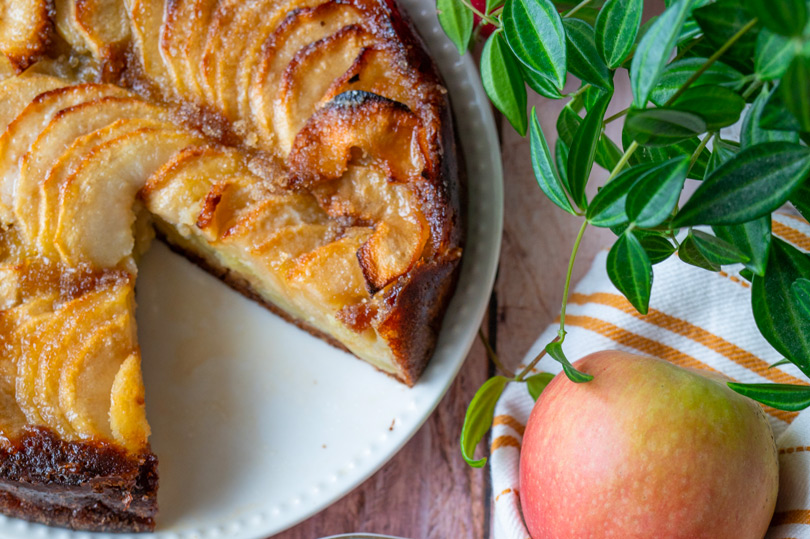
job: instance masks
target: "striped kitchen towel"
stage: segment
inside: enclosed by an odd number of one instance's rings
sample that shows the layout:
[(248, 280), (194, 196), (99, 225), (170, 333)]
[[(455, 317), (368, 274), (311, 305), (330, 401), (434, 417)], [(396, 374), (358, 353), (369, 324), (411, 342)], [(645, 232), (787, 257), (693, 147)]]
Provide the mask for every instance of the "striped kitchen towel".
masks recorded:
[[(612, 285), (605, 272), (606, 252), (597, 256), (591, 269), (571, 294), (566, 317), (565, 355), (572, 361), (598, 350), (616, 349), (656, 356), (680, 365), (718, 371), (737, 381), (807, 384), (807, 378), (793, 365), (768, 367), (783, 358), (759, 334), (751, 312), (750, 284), (732, 270), (712, 273), (690, 266), (672, 258), (656, 266), (649, 313), (645, 316), (639, 314)], [(508, 385), (496, 407), (492, 436), (490, 461), (495, 510), (495, 539), (529, 539), (520, 513), (518, 464), (522, 434), (534, 403), (523, 384), (513, 383)], [(776, 437), (780, 455), (780, 492), (768, 539), (810, 539), (810, 412), (785, 412), (766, 407)], [(773, 233), (804, 251), (810, 251), (810, 226), (798, 217), (779, 214), (773, 220)], [(537, 355), (556, 334), (559, 325), (553, 323), (539, 338), (524, 360), (524, 365)], [(537, 366), (538, 371), (559, 373), (560, 365), (545, 356)]]

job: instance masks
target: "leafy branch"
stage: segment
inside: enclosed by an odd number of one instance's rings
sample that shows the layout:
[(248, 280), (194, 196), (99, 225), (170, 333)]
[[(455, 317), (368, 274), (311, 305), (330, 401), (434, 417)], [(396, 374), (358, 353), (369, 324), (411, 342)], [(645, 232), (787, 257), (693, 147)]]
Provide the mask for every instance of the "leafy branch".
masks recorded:
[[(810, 214), (810, 33), (809, 0), (781, 0), (778, 9), (765, 0), (668, 0), (664, 12), (642, 24), (643, 0), (585, 0), (574, 5), (550, 0), (477, 0), (438, 0), (440, 23), (461, 52), (469, 48), (476, 14), (481, 18), (479, 25), (495, 29), (484, 44), (481, 60), (481, 79), (490, 99), (519, 134), (529, 136), (533, 169), (541, 191), (560, 209), (584, 219), (572, 250), (565, 281), (558, 334), (535, 360), (516, 375), (506, 370), (490, 347), (487, 352), (505, 375), (486, 385), (488, 398), (474, 398), (465, 421), (462, 448), (467, 459), (490, 425), (495, 403), (508, 382), (524, 382), (535, 399), (549, 379), (546, 373), (527, 376), (544, 354), (560, 362), (566, 375), (575, 382), (587, 382), (590, 377), (576, 370), (564, 355), (566, 310), (573, 267), (584, 233), (588, 227), (609, 228), (618, 236), (607, 257), (607, 273), (615, 286), (641, 314), (648, 312), (655, 265), (677, 254), (681, 262), (714, 272), (735, 263), (752, 283), (752, 313), (762, 335), (785, 359), (810, 376), (810, 255), (772, 236), (770, 214), (789, 201), (807, 218)], [(733, 389), (774, 407), (792, 410), (810, 406), (810, 386), (732, 384)], [(528, 112), (528, 89), (549, 100), (567, 99), (556, 123), (558, 136), (552, 153), (535, 110)], [(629, 70), (633, 99), (618, 112), (605, 117), (613, 99), (613, 79), (618, 69)], [(607, 180), (591, 199), (585, 194), (594, 164), (610, 172)], [(606, 135), (605, 125), (624, 120), (620, 146)], [(687, 179), (702, 181), (690, 198), (681, 204), (681, 193)], [(725, 139), (723, 129), (740, 122), (740, 141)], [(580, 80), (577, 90), (565, 90), (572, 77)]]

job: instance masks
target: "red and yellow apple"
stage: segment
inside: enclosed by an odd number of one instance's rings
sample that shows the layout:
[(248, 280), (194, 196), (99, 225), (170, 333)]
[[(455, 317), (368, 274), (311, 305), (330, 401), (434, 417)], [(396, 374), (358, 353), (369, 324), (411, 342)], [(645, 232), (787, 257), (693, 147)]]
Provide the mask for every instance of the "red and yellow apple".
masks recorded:
[(645, 538), (763, 538), (773, 513), (778, 489), (778, 455), (769, 422), (759, 404), (730, 390), (722, 377), (679, 367), (666, 361), (615, 351), (594, 353), (574, 363), (578, 369), (595, 377), (589, 383), (575, 384), (560, 374), (548, 385), (538, 399), (525, 429), (520, 460), (520, 501), (525, 520), (533, 539), (590, 537)]

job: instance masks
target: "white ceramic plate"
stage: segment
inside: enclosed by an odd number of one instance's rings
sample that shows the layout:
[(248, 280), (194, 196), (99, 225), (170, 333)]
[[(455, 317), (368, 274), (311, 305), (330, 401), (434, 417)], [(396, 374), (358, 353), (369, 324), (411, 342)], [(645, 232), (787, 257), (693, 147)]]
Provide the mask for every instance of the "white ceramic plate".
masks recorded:
[[(503, 208), (502, 175), (498, 139), (490, 109), (471, 58), (460, 59), (436, 21), (434, 0), (406, 0), (401, 2), (423, 36), (449, 87), (468, 170), (468, 235), (459, 285), (448, 311), (435, 355), (419, 383), (410, 390), (362, 362), (319, 341), (244, 298), (157, 243), (141, 263), (138, 284), (138, 317), (152, 446), (160, 461), (160, 513), (154, 538), (264, 538), (296, 524), (344, 496), (387, 462), (421, 426), (445, 393), (467, 355), (487, 305), (500, 250)], [(46, 527), (0, 516), (0, 537), (12, 539), (102, 537), (121, 539), (122, 535), (87, 534)]]

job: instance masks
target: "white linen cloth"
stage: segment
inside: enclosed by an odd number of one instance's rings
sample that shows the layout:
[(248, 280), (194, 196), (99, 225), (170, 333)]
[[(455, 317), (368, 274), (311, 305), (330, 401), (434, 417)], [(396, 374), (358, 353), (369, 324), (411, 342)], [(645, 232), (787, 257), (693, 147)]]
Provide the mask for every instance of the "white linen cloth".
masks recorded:
[[(759, 334), (750, 307), (750, 285), (733, 271), (713, 273), (690, 266), (673, 257), (656, 266), (648, 316), (639, 315), (610, 282), (605, 269), (606, 252), (602, 252), (596, 258), (591, 269), (571, 294), (566, 317), (567, 336), (563, 350), (572, 362), (594, 351), (616, 349), (655, 356), (680, 365), (716, 370), (740, 382), (807, 383), (807, 378), (793, 365), (768, 367), (783, 358)], [(510, 383), (496, 406), (489, 461), (492, 479), (495, 520), (494, 539), (531, 539), (520, 513), (518, 463), (523, 430), (534, 404), (523, 383)], [(767, 539), (810, 539), (810, 409), (798, 414), (766, 408), (779, 446), (780, 472), (779, 497)], [(777, 214), (773, 221), (773, 233), (804, 251), (810, 251), (810, 226), (799, 217)], [(528, 353), (521, 368), (530, 362), (556, 334), (559, 326), (555, 323), (545, 330)], [(537, 371), (557, 373), (561, 370), (559, 363), (546, 356), (536, 366)]]

